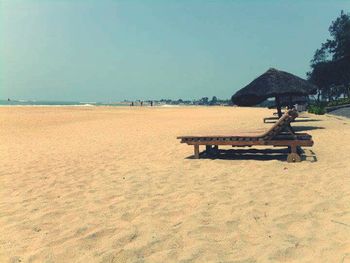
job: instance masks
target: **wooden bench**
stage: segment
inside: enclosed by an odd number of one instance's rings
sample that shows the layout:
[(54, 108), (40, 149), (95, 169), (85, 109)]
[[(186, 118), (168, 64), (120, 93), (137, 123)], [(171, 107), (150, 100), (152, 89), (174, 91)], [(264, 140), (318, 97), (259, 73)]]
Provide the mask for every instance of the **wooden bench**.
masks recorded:
[(182, 136), (178, 137), (181, 143), (185, 143), (194, 146), (194, 156), (197, 160), (199, 157), (199, 145), (206, 145), (206, 151), (210, 152), (213, 148), (217, 150), (219, 145), (229, 145), (235, 147), (252, 146), (256, 145), (261, 146), (288, 147), (289, 151), (287, 158), (287, 162), (300, 162), (301, 158), (300, 153), (301, 147), (309, 147), (313, 145), (313, 141), (311, 135), (304, 133), (295, 133), (290, 125), (290, 124), (299, 114), (294, 110), (287, 110), (284, 114), (271, 128), (264, 132), (260, 133), (243, 133), (226, 136), (221, 135), (215, 136)]

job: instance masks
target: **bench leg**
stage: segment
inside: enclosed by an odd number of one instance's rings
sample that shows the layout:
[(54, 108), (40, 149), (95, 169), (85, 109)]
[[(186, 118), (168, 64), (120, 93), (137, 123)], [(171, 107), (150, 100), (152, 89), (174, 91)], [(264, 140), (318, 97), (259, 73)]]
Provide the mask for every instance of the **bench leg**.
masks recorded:
[(206, 145), (206, 155), (211, 156), (209, 155), (214, 155), (218, 153), (218, 145)]
[(206, 145), (206, 153), (207, 155), (211, 154), (212, 150), (212, 146), (210, 145)]
[(291, 146), (290, 147), (290, 153), (297, 153), (297, 146), (293, 146), (295, 145)]
[(293, 145), (293, 146), (288, 147), (290, 150), (290, 152), (287, 157), (287, 162), (301, 162), (301, 157), (298, 152), (298, 147)]
[(199, 159), (199, 145), (194, 145), (194, 157), (195, 159)]

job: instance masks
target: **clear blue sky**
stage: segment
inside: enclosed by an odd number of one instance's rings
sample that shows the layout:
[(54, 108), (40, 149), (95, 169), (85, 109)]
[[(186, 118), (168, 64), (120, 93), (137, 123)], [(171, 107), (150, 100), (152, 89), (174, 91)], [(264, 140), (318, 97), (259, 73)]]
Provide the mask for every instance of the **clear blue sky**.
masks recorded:
[(229, 98), (232, 94), (271, 67), (288, 71), (304, 78), (309, 68), (309, 62), (315, 50), (329, 36), (328, 29), (330, 24), (339, 14), (341, 10), (350, 11), (350, 1), (291, 1), (244, 0), (220, 1), (170, 0), (156, 1), (58, 0), (54, 1), (34, 0), (0, 0), (0, 98), (49, 100), (116, 101), (125, 99), (196, 98), (215, 95), (221, 98)]

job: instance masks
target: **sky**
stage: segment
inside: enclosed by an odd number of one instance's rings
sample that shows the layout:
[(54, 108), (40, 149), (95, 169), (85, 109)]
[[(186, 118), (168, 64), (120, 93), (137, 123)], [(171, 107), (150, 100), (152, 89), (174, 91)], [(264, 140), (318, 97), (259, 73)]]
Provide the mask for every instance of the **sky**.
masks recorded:
[(229, 98), (238, 90), (271, 67), (286, 71), (305, 78), (314, 52), (329, 36), (328, 29), (332, 21), (339, 15), (341, 10), (350, 11), (350, 1), (276, 0), (223, 0), (219, 1), (191, 0), (146, 0), (113, 1), (109, 0), (0, 0), (0, 99), (15, 99), (105, 102), (126, 100), (168, 99), (197, 99), (205, 96), (210, 97)]

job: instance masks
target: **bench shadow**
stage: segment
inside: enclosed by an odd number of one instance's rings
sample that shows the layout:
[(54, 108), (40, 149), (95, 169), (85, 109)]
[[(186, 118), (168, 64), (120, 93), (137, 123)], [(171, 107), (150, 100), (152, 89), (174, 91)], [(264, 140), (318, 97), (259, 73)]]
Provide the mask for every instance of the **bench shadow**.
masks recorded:
[[(287, 156), (289, 152), (288, 147), (283, 149), (220, 149), (213, 152), (208, 153), (204, 151), (200, 153), (200, 159), (208, 159), (215, 160), (213, 159), (228, 160), (248, 160), (267, 161), (276, 160), (285, 162), (287, 160)], [(301, 154), (302, 161), (316, 162), (317, 160), (316, 155), (311, 151), (305, 152), (303, 149), (300, 154)], [(185, 159), (194, 159), (194, 156), (189, 156)]]
[[(292, 123), (310, 122), (318, 122), (322, 120), (317, 119), (310, 119), (307, 117), (304, 118), (299, 118), (293, 121)], [(266, 120), (265, 123), (268, 124), (273, 124), (277, 122), (277, 120)]]
[(297, 132), (303, 131), (307, 131), (321, 129), (325, 129), (324, 127), (312, 126), (292, 126), (293, 130)]
[(316, 155), (314, 151), (313, 153), (313, 151), (309, 149), (308, 151), (307, 149), (307, 154), (305, 150), (305, 157), (309, 158), (310, 160), (310, 162), (317, 162), (318, 160)]
[(300, 118), (293, 121), (296, 122), (318, 122), (322, 120), (316, 119), (307, 119), (309, 118), (301, 119)]

